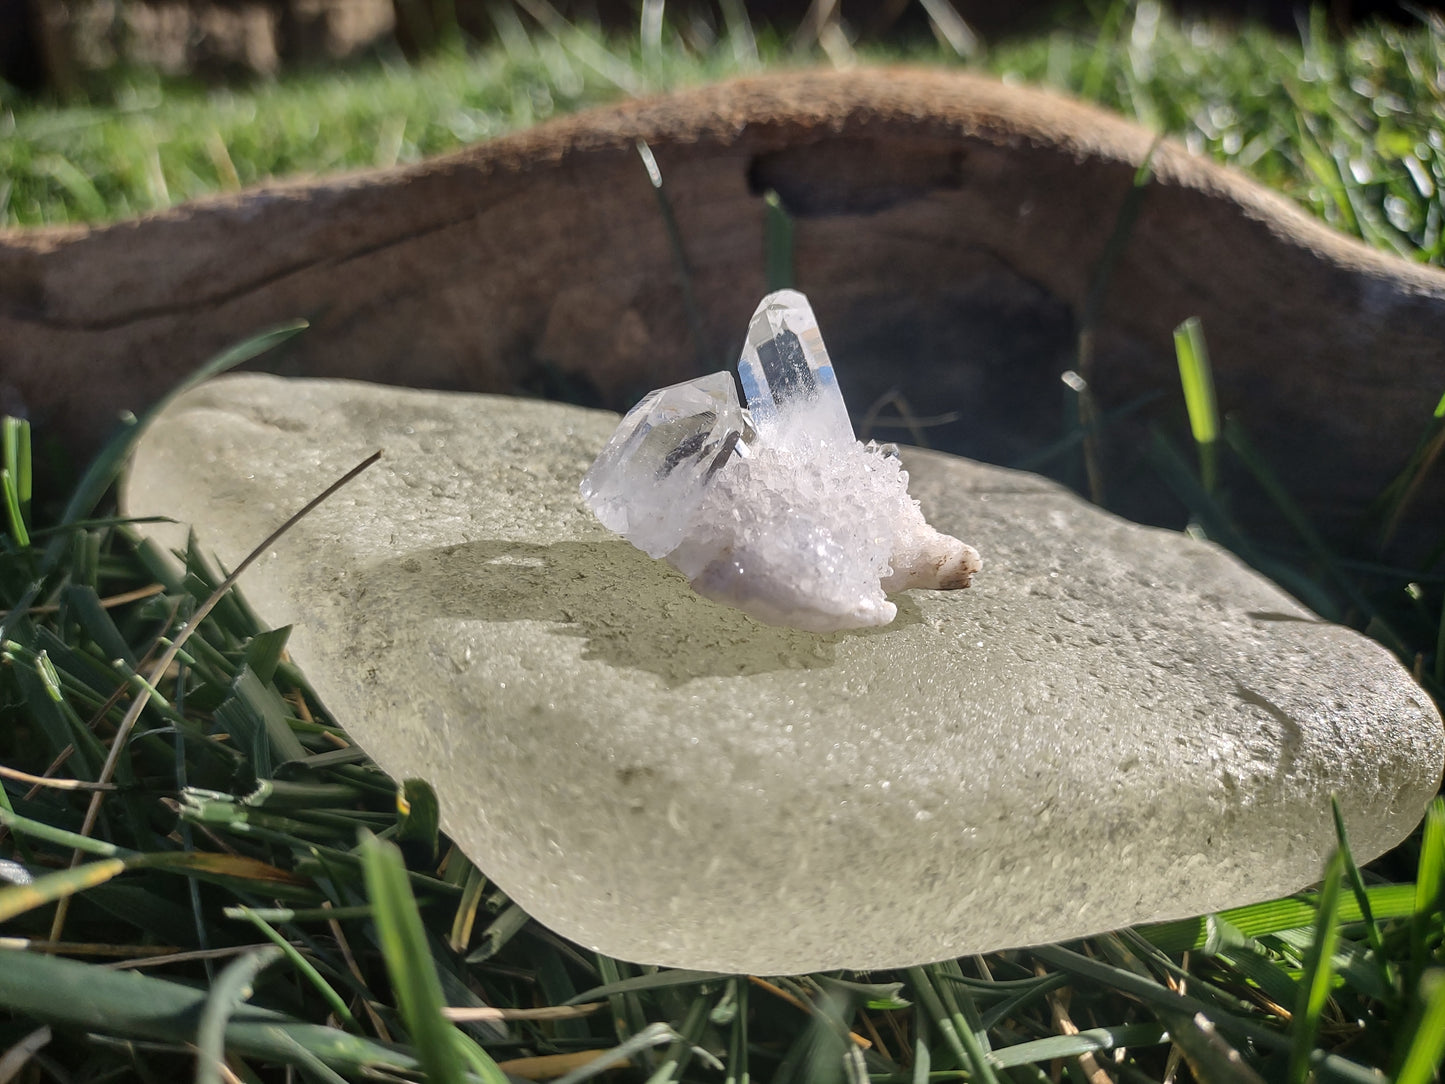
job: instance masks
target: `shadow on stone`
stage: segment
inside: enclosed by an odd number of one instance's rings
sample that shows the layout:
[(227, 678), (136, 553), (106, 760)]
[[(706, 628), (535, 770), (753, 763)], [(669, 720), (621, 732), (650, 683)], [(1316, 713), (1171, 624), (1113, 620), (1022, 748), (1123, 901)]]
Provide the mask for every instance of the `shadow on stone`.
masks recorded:
[(851, 638), (893, 634), (922, 620), (917, 602), (905, 595), (894, 597), (899, 615), (890, 626), (823, 635), (761, 625), (738, 611), (713, 603), (694, 593), (679, 574), (619, 539), (541, 544), (502, 540), (485, 540), (414, 552), (369, 567), (360, 579), (371, 607), (404, 608), (427, 617), (489, 621), (544, 621), (556, 624), (555, 634), (586, 639), (582, 659), (656, 674), (671, 688), (699, 678), (743, 677), (772, 671), (814, 669), (834, 665), (837, 644)]

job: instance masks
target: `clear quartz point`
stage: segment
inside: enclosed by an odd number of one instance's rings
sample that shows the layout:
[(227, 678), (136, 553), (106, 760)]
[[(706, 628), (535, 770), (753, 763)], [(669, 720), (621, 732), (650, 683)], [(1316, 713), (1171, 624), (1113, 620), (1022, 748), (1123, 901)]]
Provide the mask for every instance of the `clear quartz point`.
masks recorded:
[(825, 347), (807, 298), (793, 290), (765, 296), (752, 319), (738, 368), (749, 407), (740, 406), (730, 374), (720, 372), (651, 392), (624, 419), (580, 485), (583, 497), (602, 523), (654, 557), (661, 557), (685, 575), (697, 593), (742, 610), (761, 622), (820, 632), (889, 624), (897, 614), (888, 591), (967, 587), (981, 563), (974, 548), (931, 528), (908, 493), (896, 446), (857, 442)]
[(755, 425), (773, 442), (797, 445), (807, 440), (834, 444), (854, 442), (854, 431), (816, 320), (807, 298), (795, 290), (782, 290), (764, 297), (752, 317), (739, 365), (739, 375)]
[(749, 427), (730, 374), (718, 372), (648, 393), (628, 414), (581, 482), (582, 495), (600, 522), (655, 558), (666, 556), (682, 542), (712, 476), (739, 450), (739, 441)]

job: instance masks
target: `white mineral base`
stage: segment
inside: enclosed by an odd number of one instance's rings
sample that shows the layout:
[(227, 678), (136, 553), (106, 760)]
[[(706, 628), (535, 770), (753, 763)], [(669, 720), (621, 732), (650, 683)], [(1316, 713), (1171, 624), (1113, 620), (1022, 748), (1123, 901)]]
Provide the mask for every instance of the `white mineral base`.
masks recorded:
[(974, 574), (982, 569), (981, 557), (974, 548), (951, 536), (941, 533), (926, 523), (914, 503), (916, 521), (900, 526), (895, 538), (890, 565), (893, 572), (881, 580), (883, 591), (890, 593), (914, 588), (950, 590), (969, 587)]

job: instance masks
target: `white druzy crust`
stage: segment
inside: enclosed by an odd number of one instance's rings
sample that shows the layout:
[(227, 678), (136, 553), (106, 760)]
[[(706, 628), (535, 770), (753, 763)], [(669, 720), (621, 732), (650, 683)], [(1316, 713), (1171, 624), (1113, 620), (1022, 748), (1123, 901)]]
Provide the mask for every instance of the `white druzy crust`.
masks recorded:
[(808, 457), (791, 448), (758, 447), (747, 459), (735, 458), (715, 476), (686, 541), (667, 558), (703, 596), (735, 606), (765, 623), (821, 631), (889, 624), (897, 613), (880, 584), (890, 574), (895, 526), (908, 510), (916, 511), (897, 460), (870, 451), (855, 440)]
[(780, 291), (763, 299), (752, 319), (739, 368), (751, 412), (738, 405), (727, 373), (716, 373), (649, 394), (624, 419), (582, 483), (583, 497), (605, 525), (677, 568), (702, 596), (736, 607), (762, 623), (823, 632), (889, 624), (898, 612), (885, 593), (911, 588), (950, 589), (966, 587), (982, 565), (975, 549), (930, 527), (907, 490), (908, 475), (890, 449), (857, 441), (810, 305), (797, 291)]

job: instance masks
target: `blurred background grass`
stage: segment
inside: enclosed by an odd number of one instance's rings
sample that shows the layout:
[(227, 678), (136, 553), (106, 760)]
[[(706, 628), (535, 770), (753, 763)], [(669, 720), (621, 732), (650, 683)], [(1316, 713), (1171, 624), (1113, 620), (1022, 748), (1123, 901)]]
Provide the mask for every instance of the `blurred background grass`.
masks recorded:
[(1337, 227), (1412, 260), (1442, 262), (1442, 185), (1445, 181), (1445, 22), (1424, 8), (1351, 23), (1344, 5), (1282, 14), (1277, 5), (1258, 5), (1271, 22), (1176, 12), (1154, 0), (983, 6), (990, 39), (939, 0), (860, 6), (865, 15), (850, 23), (837, 5), (761, 4), (764, 18), (733, 0), (717, 4), (612, 4), (606, 18), (578, 19), (539, 0), (481, 5), (397, 0), (346, 40), (291, 53), (275, 42), (283, 21), (273, 17), (268, 46), (207, 44), (205, 27), (193, 26), (180, 44), (156, 43), (162, 29), (95, 1), (111, 14), (85, 22), (78, 2), (51, 52), (70, 54), (46, 81), (11, 64), (35, 89), (7, 88), (0, 114), (0, 224), (20, 226), (113, 220), (274, 178), (409, 163), (599, 102), (780, 66), (898, 62), (967, 67), (1057, 88), (1119, 111), (1212, 157), (1241, 167)]

